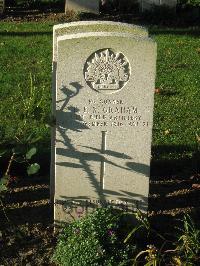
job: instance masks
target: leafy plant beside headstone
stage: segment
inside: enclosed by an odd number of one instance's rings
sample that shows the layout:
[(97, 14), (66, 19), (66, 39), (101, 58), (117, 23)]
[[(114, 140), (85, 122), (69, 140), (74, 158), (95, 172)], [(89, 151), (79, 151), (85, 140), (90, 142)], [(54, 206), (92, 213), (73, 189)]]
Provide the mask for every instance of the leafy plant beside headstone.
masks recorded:
[(200, 259), (200, 228), (197, 228), (197, 227), (194, 222), (189, 215), (185, 215), (182, 221), (183, 225), (183, 228), (178, 228), (179, 232), (178, 237), (178, 241), (176, 250), (179, 255), (179, 258), (182, 264), (180, 265), (196, 265), (199, 263)]
[[(30, 147), (32, 148), (28, 149), (25, 147), (22, 147), (18, 148), (13, 148), (11, 152), (10, 153), (10, 158), (5, 172), (1, 178), (0, 176), (0, 206), (8, 223), (10, 223), (10, 221), (7, 215), (5, 207), (4, 208), (3, 198), (8, 190), (9, 186), (12, 182), (16, 181), (16, 177), (13, 177), (11, 173), (11, 168), (13, 164), (14, 163), (25, 164), (27, 168), (27, 173), (29, 176), (35, 174), (39, 171), (40, 167), (41, 166), (37, 163), (31, 163), (31, 161), (32, 157), (36, 154), (37, 150), (35, 147)], [(4, 155), (10, 151), (5, 151), (0, 153), (0, 157)]]
[[(37, 153), (37, 151), (36, 147), (31, 147), (28, 151), (26, 147), (19, 147), (17, 148), (13, 148), (11, 152), (10, 158), (5, 172), (3, 176), (1, 177), (0, 182), (0, 196), (2, 196), (2, 193), (8, 190), (8, 186), (12, 181), (11, 168), (13, 163), (26, 164), (27, 168), (27, 173), (28, 175), (32, 175), (36, 174), (39, 170), (40, 169), (40, 165), (37, 163), (31, 163), (31, 160), (33, 156)], [(5, 151), (6, 152), (2, 152), (0, 155), (1, 156), (7, 152)]]
[(119, 236), (120, 224), (120, 215), (118, 211), (111, 208), (99, 208), (94, 212), (84, 218), (77, 220), (70, 224), (65, 226), (59, 238), (58, 242), (53, 259), (58, 265), (67, 266), (75, 266), (82, 265), (80, 266), (97, 265), (128, 265), (128, 261), (131, 255), (137, 247), (127, 244), (123, 243)]
[[(189, 215), (184, 216), (180, 223), (180, 227), (175, 229), (173, 237), (167, 234), (167, 238), (159, 232), (153, 228), (147, 216), (139, 211), (133, 214), (134, 219), (130, 219), (131, 214), (118, 211), (110, 207), (106, 208), (100, 208), (87, 216), (68, 225), (65, 225), (63, 231), (59, 237), (57, 246), (52, 260), (61, 266), (69, 266), (100, 265), (113, 266), (117, 265), (122, 266), (131, 266), (142, 265), (146, 266), (169, 265), (179, 266), (182, 265), (192, 265), (197, 266), (200, 259), (200, 229), (194, 223), (192, 219)], [(131, 225), (133, 229), (129, 232)]]

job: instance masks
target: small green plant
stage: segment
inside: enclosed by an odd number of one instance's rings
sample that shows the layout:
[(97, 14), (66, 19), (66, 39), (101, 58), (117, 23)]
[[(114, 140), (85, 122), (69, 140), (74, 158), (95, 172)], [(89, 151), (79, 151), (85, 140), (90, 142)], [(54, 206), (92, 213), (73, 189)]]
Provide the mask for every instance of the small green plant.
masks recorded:
[(178, 237), (178, 241), (176, 250), (178, 253), (180, 260), (181, 262), (182, 260), (182, 265), (197, 265), (197, 264), (200, 260), (200, 229), (196, 227), (192, 219), (189, 215), (185, 215), (183, 219), (183, 228), (178, 228), (181, 233), (180, 233)]
[[(30, 175), (36, 174), (39, 170), (40, 169), (40, 165), (36, 163), (30, 163), (30, 161), (32, 158), (37, 152), (37, 151), (36, 147), (31, 147), (31, 148), (27, 150), (25, 149), (28, 149), (24, 147), (20, 147), (18, 148), (13, 148), (11, 154), (8, 164), (7, 168), (4, 174), (1, 178), (0, 181), (0, 196), (1, 194), (1, 193), (7, 191), (9, 183), (11, 183), (12, 179), (12, 177), (10, 173), (11, 167), (14, 162), (21, 163), (25, 163), (27, 166), (27, 174)], [(0, 157), (7, 152), (5, 151), (0, 154)]]
[(130, 232), (126, 237), (124, 241), (124, 243), (127, 243), (135, 234), (135, 233), (141, 229), (146, 230), (147, 234), (150, 232), (151, 228), (148, 218), (142, 213), (141, 212), (139, 209), (138, 211), (133, 213), (134, 217), (138, 220), (139, 223), (135, 226), (133, 228)]
[[(19, 83), (18, 85), (19, 100), (20, 102), (22, 107), (18, 118), (20, 121), (20, 127), (18, 127), (17, 136), (21, 139), (25, 138), (24, 139), (25, 143), (26, 141), (27, 135), (24, 136), (24, 131), (30, 126), (29, 124), (38, 121), (36, 120), (43, 121), (43, 124), (47, 118), (47, 117), (44, 110), (43, 111), (44, 106), (43, 106), (46, 100), (45, 97), (45, 87), (41, 86), (39, 89), (36, 85), (36, 81), (34, 76), (31, 73), (29, 74), (30, 78), (30, 84), (25, 91)], [(31, 135), (27, 141), (29, 141), (34, 137), (32, 136)]]
[[(124, 241), (125, 243), (134, 241), (135, 243), (139, 237), (140, 241), (142, 238), (143, 245), (137, 244), (139, 250), (137, 255), (131, 259), (133, 266), (140, 265), (148, 266), (177, 265), (181, 265), (183, 264), (178, 264), (180, 260), (179, 255), (176, 248), (178, 243), (174, 243), (174, 239), (171, 238), (169, 233), (167, 238), (162, 234), (154, 228), (153, 228), (147, 215), (138, 210), (137, 212), (133, 213), (134, 217), (138, 220), (138, 224), (129, 232)], [(173, 264), (168, 264), (172, 262), (173, 260)], [(168, 248), (175, 248), (176, 249), (170, 249)]]
[(135, 245), (134, 247), (124, 243), (120, 239), (118, 234), (119, 230), (120, 215), (119, 211), (113, 209), (114, 208), (108, 208), (100, 208), (95, 211), (87, 216), (66, 226), (60, 236), (58, 242), (55, 253), (53, 257), (53, 261), (59, 265), (66, 266), (111, 265), (130, 265), (128, 261), (132, 252), (135, 250)]
[[(8, 101), (2, 101), (2, 105), (0, 107), (0, 111), (1, 115), (0, 120), (1, 124), (0, 129), (0, 144), (3, 145), (11, 144), (16, 145), (29, 145), (43, 139), (44, 140), (44, 136), (42, 137), (43, 132), (49, 133), (49, 128), (48, 124), (50, 109), (49, 99), (49, 94), (45, 92), (46, 88), (44, 85), (39, 85), (37, 80), (33, 74), (29, 72), (28, 80), (27, 78), (25, 82), (29, 84), (21, 83), (18, 84), (15, 91), (11, 93)], [(8, 103), (11, 108), (7, 108)], [(46, 133), (45, 137), (49, 137)]]
[[(36, 174), (39, 170), (40, 169), (40, 165), (36, 163), (31, 163), (30, 161), (32, 157), (32, 156), (36, 154), (37, 150), (35, 147), (29, 148), (31, 149), (25, 150), (28, 148), (22, 147), (21, 149), (13, 148), (10, 157), (6, 170), (2, 177), (0, 179), (0, 204), (4, 214), (4, 215), (9, 223), (10, 222), (6, 213), (6, 211), (3, 202), (3, 198), (9, 186), (15, 179), (16, 178), (11, 175), (11, 168), (13, 163), (15, 162), (19, 163), (23, 163), (27, 165), (27, 174), (30, 175)], [(8, 152), (6, 151), (5, 151), (0, 154), (0, 157)], [(23, 151), (27, 150), (26, 151), (26, 152)]]
[(143, 265), (146, 266), (155, 266), (160, 265), (160, 263), (158, 255), (158, 251), (155, 246), (151, 245), (148, 245), (146, 250), (139, 252), (137, 256), (136, 256), (134, 260), (134, 264), (132, 265), (137, 265), (138, 260), (140, 257), (145, 255), (145, 259), (147, 263), (144, 262)]

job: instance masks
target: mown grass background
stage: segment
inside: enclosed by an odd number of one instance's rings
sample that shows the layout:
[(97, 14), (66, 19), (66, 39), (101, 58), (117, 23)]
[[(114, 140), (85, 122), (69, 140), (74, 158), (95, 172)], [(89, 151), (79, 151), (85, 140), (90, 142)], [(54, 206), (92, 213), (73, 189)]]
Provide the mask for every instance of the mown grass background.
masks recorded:
[(28, 139), (37, 139), (41, 142), (47, 142), (50, 138), (50, 130), (47, 126), (48, 119), (51, 111), (51, 71), (52, 49), (52, 25), (47, 24), (27, 23), (16, 24), (10, 23), (2, 23), (0, 27), (1, 31), (1, 57), (0, 66), (1, 70), (0, 109), (0, 141), (2, 145), (21, 142), (26, 143)]
[[(32, 139), (41, 143), (50, 143), (50, 129), (48, 123), (51, 112), (51, 75), (53, 24), (52, 22), (39, 23), (33, 23), (23, 22), (19, 23), (1, 22), (0, 29), (0, 52), (1, 56), (0, 65), (0, 143), (2, 150), (4, 146), (28, 142)], [(179, 30), (156, 27), (149, 27), (150, 35), (156, 40), (158, 47), (157, 72), (154, 117), (153, 140), (153, 157), (161, 159), (179, 159), (192, 157), (198, 148), (198, 142), (197, 138), (200, 134), (199, 126), (200, 108), (200, 95), (199, 91), (200, 85), (200, 35), (198, 29)], [(50, 150), (50, 145), (45, 147)]]
[[(180, 159), (187, 157), (191, 158), (198, 149), (198, 144), (197, 137), (199, 134), (200, 119), (199, 121), (200, 111), (199, 107), (200, 101), (200, 92), (199, 94), (200, 82), (199, 72), (200, 66), (200, 52), (199, 50), (200, 44), (199, 33), (192, 31), (162, 30), (151, 30), (158, 44), (157, 76), (156, 81), (156, 86), (160, 91), (155, 97), (154, 127), (153, 134), (153, 147), (163, 147), (163, 159), (171, 158)], [(161, 155), (162, 149), (158, 149), (157, 157), (161, 157)]]

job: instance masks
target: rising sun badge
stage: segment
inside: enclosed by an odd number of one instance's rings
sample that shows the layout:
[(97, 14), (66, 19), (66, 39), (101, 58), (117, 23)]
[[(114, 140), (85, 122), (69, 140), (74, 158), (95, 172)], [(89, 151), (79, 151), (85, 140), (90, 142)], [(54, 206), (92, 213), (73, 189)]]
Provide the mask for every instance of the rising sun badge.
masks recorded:
[(84, 71), (84, 76), (88, 86), (96, 91), (108, 94), (116, 92), (124, 87), (128, 81), (130, 76), (130, 65), (126, 57), (122, 53), (113, 51), (112, 49), (104, 49), (95, 52), (88, 58), (85, 64)]

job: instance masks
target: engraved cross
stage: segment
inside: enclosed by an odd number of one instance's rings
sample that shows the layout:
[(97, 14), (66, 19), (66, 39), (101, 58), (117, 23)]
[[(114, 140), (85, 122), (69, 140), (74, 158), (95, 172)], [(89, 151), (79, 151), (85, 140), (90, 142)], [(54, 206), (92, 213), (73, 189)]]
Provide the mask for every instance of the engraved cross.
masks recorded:
[[(105, 167), (106, 161), (105, 163), (105, 158), (103, 155), (101, 159), (100, 175), (100, 187), (103, 192), (104, 189), (104, 187), (105, 169), (106, 171)], [(102, 131), (102, 137), (101, 150), (101, 154), (105, 154), (106, 150), (106, 146), (107, 142), (106, 144), (107, 136), (107, 131)]]

